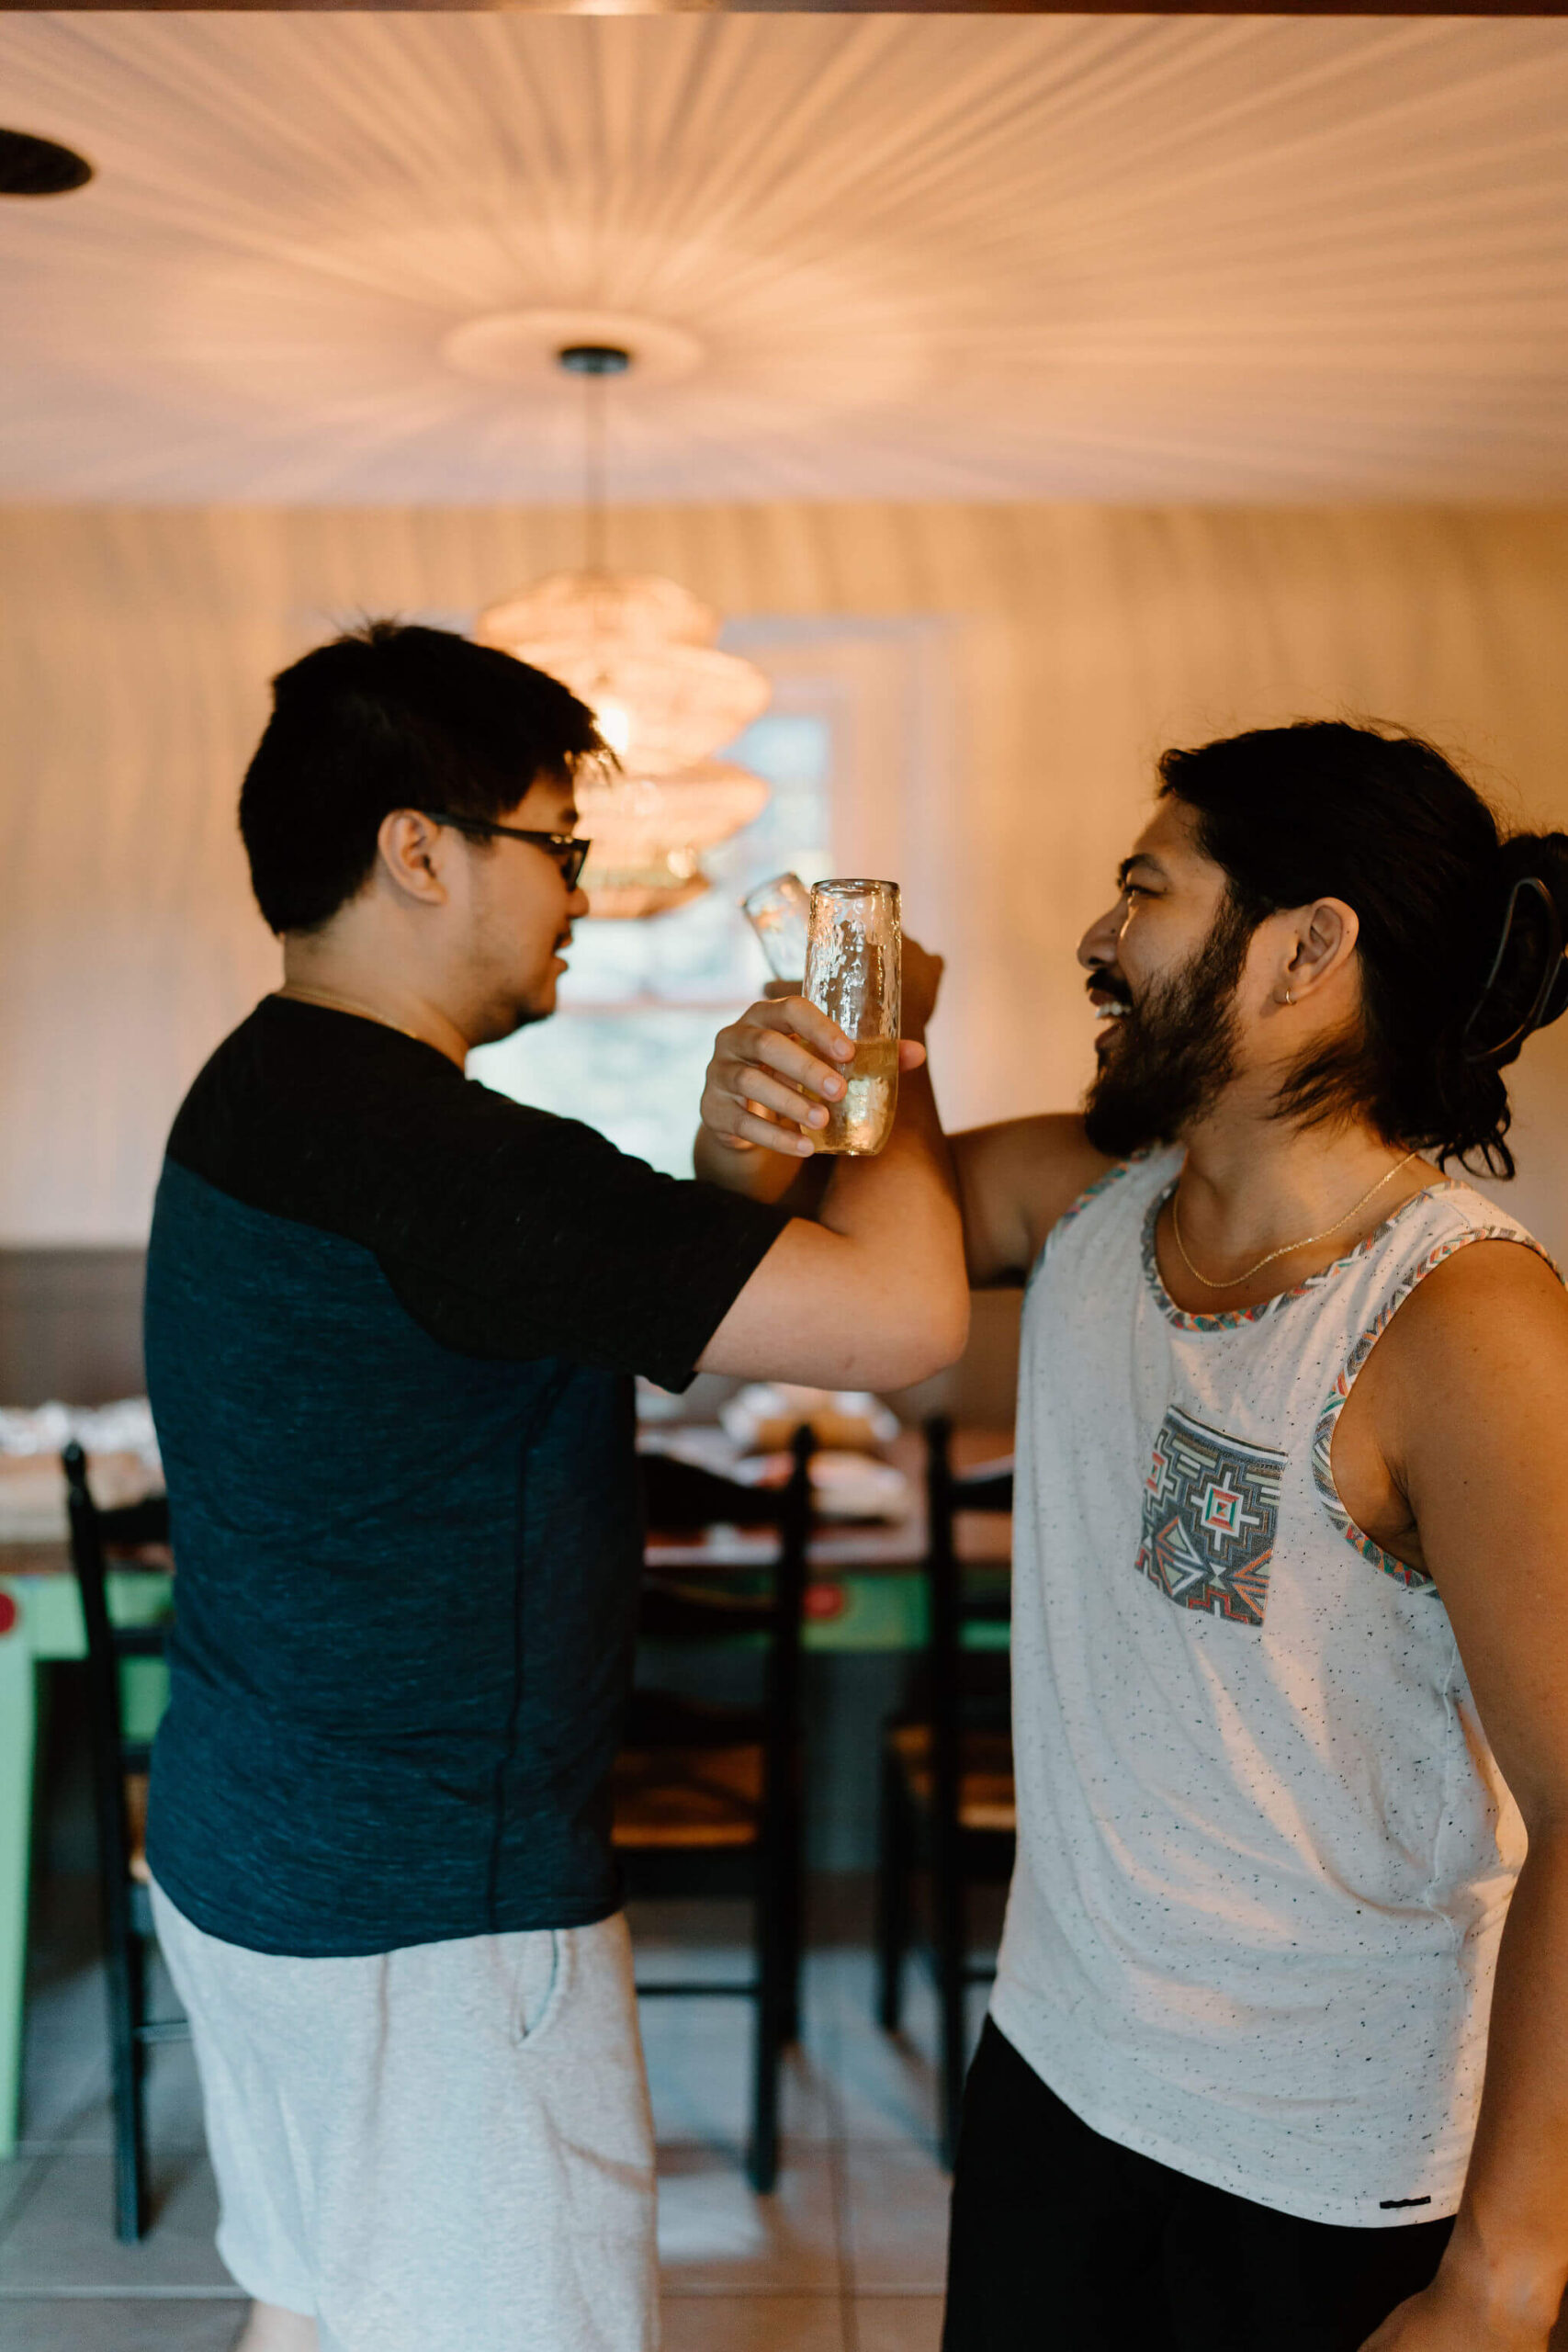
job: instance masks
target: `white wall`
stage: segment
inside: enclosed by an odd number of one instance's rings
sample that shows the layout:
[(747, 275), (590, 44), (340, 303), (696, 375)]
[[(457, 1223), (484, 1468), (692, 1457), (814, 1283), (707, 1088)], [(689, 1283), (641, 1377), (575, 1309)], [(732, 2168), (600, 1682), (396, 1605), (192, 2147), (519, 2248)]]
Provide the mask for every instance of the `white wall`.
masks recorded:
[[(910, 917), (949, 954), (951, 976), (937, 1045), (942, 1100), (958, 1124), (1072, 1100), (1087, 1072), (1087, 1018), (1071, 950), (1136, 825), (1160, 746), (1292, 716), (1369, 711), (1431, 732), (1520, 818), (1568, 823), (1568, 512), (774, 505), (637, 509), (613, 520), (614, 560), (672, 572), (733, 616), (931, 616), (958, 743), (950, 808), (913, 811), (878, 786), (854, 825), (885, 868), (917, 880)], [(0, 512), (0, 751), (6, 906), (0, 922), (0, 1244), (124, 1242), (141, 1237), (164, 1130), (201, 1058), (276, 977), (276, 951), (251, 907), (232, 814), (239, 776), (265, 714), (267, 675), (345, 616), (390, 610), (451, 620), (578, 552), (572, 515), (484, 510), (15, 509)], [(1521, 1213), (1568, 1253), (1568, 1037), (1554, 1032), (1520, 1065)]]

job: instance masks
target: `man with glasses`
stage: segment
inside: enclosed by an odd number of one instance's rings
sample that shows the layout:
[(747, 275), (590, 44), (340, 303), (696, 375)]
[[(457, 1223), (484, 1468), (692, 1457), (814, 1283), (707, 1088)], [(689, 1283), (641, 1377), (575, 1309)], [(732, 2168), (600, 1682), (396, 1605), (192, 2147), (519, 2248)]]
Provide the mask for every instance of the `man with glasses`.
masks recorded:
[[(956, 1199), (919, 1044), (937, 968), (914, 954), (899, 1128), (879, 1160), (838, 1165), (814, 1220), (629, 1159), (587, 1126), (509, 1102), (464, 1078), (467, 1051), (550, 1014), (581, 895), (572, 775), (602, 752), (588, 709), (539, 672), (441, 631), (383, 623), (315, 650), (285, 673), (241, 797), (241, 825), (260, 910), (284, 943), (284, 978), (199, 1075), (172, 1129), (150, 1248), (146, 1351), (178, 1557), (171, 1701), (155, 1751), (148, 1843), (159, 1936), (195, 2031), (228, 2266), (254, 2300), (244, 2352), (645, 2352), (656, 2343), (651, 2134), (605, 1793), (629, 1667), (640, 1552), (631, 1374), (682, 1388), (698, 1369), (874, 1388), (917, 1380), (960, 1351), (968, 1308)], [(848, 1041), (801, 1001), (755, 1005), (738, 1027), (762, 1097), (770, 1063), (835, 1094)]]

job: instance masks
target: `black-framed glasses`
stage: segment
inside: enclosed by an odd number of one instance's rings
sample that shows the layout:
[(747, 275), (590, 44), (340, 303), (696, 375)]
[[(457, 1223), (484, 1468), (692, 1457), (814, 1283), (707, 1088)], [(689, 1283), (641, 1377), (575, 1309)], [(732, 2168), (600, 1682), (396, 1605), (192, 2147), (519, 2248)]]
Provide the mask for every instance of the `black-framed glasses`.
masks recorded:
[(578, 835), (520, 829), (469, 815), (425, 808), (419, 812), (434, 822), (448, 825), (468, 834), (521, 840), (545, 851), (557, 860), (569, 892), (575, 891), (592, 842)]

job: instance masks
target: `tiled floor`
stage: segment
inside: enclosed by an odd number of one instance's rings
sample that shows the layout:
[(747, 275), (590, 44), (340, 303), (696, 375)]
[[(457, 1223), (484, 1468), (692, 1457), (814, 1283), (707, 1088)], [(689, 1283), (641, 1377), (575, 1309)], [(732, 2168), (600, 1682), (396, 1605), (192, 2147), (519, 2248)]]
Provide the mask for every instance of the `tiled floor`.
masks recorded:
[[(802, 2048), (790, 2061), (784, 2103), (785, 2143), (778, 2191), (765, 2199), (750, 2194), (740, 2164), (749, 2081), (750, 2016), (739, 2002), (647, 2001), (642, 2018), (660, 2140), (665, 2352), (937, 2352), (947, 2185), (933, 2158), (932, 2003), (923, 1982), (911, 1980), (908, 2036), (893, 2043), (872, 2022), (872, 1962), (861, 1937), (863, 1890), (818, 1889), (817, 1933), (806, 1976)], [(78, 1889), (52, 1888), (41, 1919), (29, 2023), (24, 2149), (0, 2168), (0, 2338), (7, 2352), (229, 2352), (243, 2308), (212, 2249), (215, 2204), (190, 2052), (181, 2044), (154, 2051), (151, 2100), (158, 2208), (155, 2226), (141, 2247), (119, 2247), (112, 2234), (100, 1981), (88, 1957)], [(645, 1969), (668, 1944), (689, 1968), (693, 1937), (714, 1930), (714, 1908), (659, 1907), (636, 1921)]]

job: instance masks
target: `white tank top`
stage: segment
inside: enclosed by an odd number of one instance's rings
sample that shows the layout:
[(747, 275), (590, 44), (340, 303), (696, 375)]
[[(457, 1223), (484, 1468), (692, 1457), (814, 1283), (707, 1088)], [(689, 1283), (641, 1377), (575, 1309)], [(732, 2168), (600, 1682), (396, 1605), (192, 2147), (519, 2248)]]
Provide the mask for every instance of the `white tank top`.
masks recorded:
[(1025, 1300), (1018, 1415), (1013, 1668), (1019, 1848), (991, 2011), (998, 2027), (1053, 2090), (1095, 2131), (1186, 2174), (1280, 2211), (1326, 2222), (1387, 2226), (1440, 2217), (1458, 2206), (1476, 2118), (1495, 1947), (1524, 1847), (1523, 1826), (1482, 1733), (1445, 1610), (1430, 1578), (1399, 1564), (1352, 1523), (1332, 1484), (1328, 1453), (1337, 1418), (1378, 1336), (1419, 1282), (1458, 1249), (1489, 1238), (1539, 1245), (1467, 1184), (1440, 1182), (1408, 1203), (1333, 1268), (1241, 1314), (1190, 1315), (1174, 1306), (1156, 1268), (1154, 1223), (1181, 1165), (1172, 1149), (1118, 1166), (1056, 1226), (1032, 1272)]

